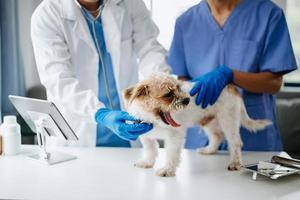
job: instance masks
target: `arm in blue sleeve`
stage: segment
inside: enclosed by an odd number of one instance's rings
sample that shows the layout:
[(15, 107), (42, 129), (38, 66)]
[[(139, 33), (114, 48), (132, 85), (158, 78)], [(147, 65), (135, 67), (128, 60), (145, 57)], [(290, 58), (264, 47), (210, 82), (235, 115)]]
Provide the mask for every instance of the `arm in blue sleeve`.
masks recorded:
[(279, 73), (284, 74), (297, 69), (297, 65), (292, 46), (287, 24), (284, 14), (282, 10), (278, 10), (278, 12), (275, 12), (272, 18), (269, 23), (269, 26), (267, 31), (264, 45), (263, 49), (262, 54), (259, 61), (260, 71), (262, 72), (269, 71), (267, 72)]

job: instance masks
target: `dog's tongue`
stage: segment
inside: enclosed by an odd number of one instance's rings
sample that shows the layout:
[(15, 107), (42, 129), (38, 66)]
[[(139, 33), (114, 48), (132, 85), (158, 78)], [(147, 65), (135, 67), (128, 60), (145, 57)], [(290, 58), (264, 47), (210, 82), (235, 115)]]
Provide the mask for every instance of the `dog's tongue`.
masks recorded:
[(171, 126), (176, 127), (180, 127), (180, 125), (176, 123), (172, 117), (171, 116), (169, 112), (164, 112), (164, 116), (167, 121)]

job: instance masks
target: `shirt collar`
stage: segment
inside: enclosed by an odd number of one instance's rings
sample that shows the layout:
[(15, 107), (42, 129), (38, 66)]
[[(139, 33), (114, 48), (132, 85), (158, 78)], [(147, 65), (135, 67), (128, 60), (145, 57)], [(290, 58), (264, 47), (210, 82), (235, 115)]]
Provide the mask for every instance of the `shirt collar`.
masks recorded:
[[(62, 4), (61, 9), (62, 17), (69, 20), (76, 20), (81, 13), (81, 9), (79, 5), (78, 4), (77, 0), (61, 0), (60, 3)], [(116, 5), (123, 1), (124, 0), (107, 0), (107, 3), (111, 3)]]

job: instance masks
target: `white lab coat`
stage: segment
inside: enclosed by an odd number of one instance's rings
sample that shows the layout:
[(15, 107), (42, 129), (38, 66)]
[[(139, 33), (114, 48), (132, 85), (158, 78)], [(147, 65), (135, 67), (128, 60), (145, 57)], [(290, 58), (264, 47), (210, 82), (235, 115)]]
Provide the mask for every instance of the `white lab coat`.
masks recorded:
[[(56, 104), (79, 137), (79, 141), (75, 142), (68, 142), (56, 139), (54, 143), (62, 145), (74, 145), (95, 147), (96, 141), (96, 124), (94, 118), (95, 112), (100, 108), (105, 106), (98, 99), (98, 66), (99, 58), (91, 36), (85, 19), (79, 7), (74, 0), (44, 0), (37, 8), (32, 16), (31, 23), (31, 34), (36, 62), (41, 82), (46, 87), (47, 93), (47, 98)], [(158, 29), (150, 18), (149, 13), (142, 0), (109, 0), (104, 9), (102, 15), (102, 20), (106, 45), (108, 51), (111, 55), (115, 79), (119, 95), (123, 89), (137, 82), (139, 78), (139, 73), (146, 76), (153, 71), (168, 71), (170, 70), (166, 62), (166, 52), (156, 39), (158, 35)]]

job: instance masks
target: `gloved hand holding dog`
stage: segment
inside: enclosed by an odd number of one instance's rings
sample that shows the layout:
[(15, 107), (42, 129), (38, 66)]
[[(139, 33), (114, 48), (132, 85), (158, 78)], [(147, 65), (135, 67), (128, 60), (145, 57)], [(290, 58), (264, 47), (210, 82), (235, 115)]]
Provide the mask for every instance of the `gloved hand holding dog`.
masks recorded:
[(223, 65), (210, 72), (193, 80), (195, 82), (196, 82), (194, 86), (190, 91), (190, 95), (193, 96), (197, 94), (196, 100), (196, 104), (199, 105), (204, 109), (209, 105), (213, 105), (217, 100), (218, 98), (225, 86), (233, 81), (233, 71), (229, 68)]
[(97, 112), (95, 116), (97, 123), (101, 123), (100, 124), (105, 126), (111, 130), (121, 138), (125, 140), (135, 140), (141, 135), (149, 131), (153, 128), (153, 124), (139, 123), (126, 123), (126, 121), (130, 121), (134, 122), (139, 121), (130, 115), (126, 112), (117, 110), (118, 111), (114, 111), (107, 108), (102, 108), (97, 111)]

